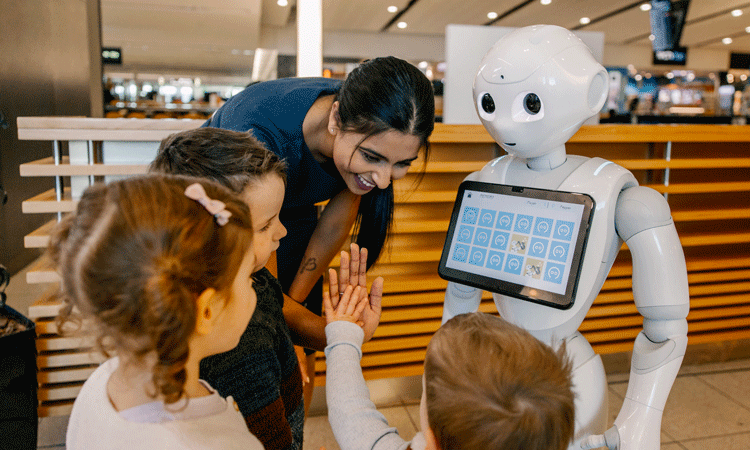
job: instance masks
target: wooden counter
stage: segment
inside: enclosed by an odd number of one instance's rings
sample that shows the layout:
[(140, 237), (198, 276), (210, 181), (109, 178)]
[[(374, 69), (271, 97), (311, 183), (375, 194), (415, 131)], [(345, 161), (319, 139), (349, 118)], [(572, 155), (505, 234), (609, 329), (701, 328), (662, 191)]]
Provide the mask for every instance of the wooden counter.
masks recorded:
[[(689, 344), (693, 344), (750, 338), (750, 127), (725, 125), (599, 125), (582, 127), (567, 145), (568, 153), (607, 158), (631, 170), (641, 184), (652, 187), (667, 196), (686, 255), (690, 287)], [(374, 338), (364, 346), (362, 363), (367, 379), (421, 374), (426, 344), (440, 324), (446, 282), (437, 276), (437, 268), (457, 187), (467, 174), (479, 169), (500, 151), (481, 125), (437, 125), (431, 140), (431, 158), (426, 167), (416, 163), (405, 178), (394, 183), (396, 194), (394, 233), (380, 261), (371, 271), (371, 278), (380, 275), (386, 278), (383, 316)], [(143, 173), (159, 140), (171, 133), (200, 126), (201, 120), (163, 120), (59, 118), (18, 118), (19, 139), (51, 140), (51, 158), (26, 163), (19, 167), (23, 176), (59, 176), (61, 188), (26, 201), (23, 206), (24, 213), (70, 212), (77, 201), (69, 186), (74, 179), (87, 183), (105, 177)], [(30, 309), (39, 331), (40, 415), (67, 414), (82, 382), (101, 359), (90, 347), (91, 339), (59, 337), (51, 319), (58, 308), (54, 301), (42, 299)], [(632, 299), (630, 256), (626, 248), (620, 254), (602, 290), (580, 329), (600, 354), (629, 351), (642, 323)], [(44, 247), (54, 220), (25, 238), (26, 247)], [(55, 282), (56, 276), (41, 260), (39, 268), (29, 273), (28, 282)], [(125, 162), (103, 164), (108, 147), (117, 153), (120, 144), (136, 156)], [(321, 353), (316, 368), (318, 385), (324, 383), (325, 363)], [(490, 294), (486, 293), (480, 310), (495, 313)], [(64, 159), (65, 146), (71, 147), (79, 156)], [(80, 158), (82, 145), (91, 159)], [(416, 184), (421, 168), (425, 172), (420, 184)]]

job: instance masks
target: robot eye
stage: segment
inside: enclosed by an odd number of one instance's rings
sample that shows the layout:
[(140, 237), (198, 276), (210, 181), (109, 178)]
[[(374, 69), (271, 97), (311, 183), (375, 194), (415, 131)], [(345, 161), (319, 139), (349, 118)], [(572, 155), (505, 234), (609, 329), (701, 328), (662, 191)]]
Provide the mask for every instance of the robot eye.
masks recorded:
[(535, 115), (539, 113), (542, 107), (541, 99), (534, 93), (530, 93), (525, 96), (524, 101), (524, 108), (526, 112), (532, 115)]
[(492, 114), (495, 110), (495, 105), (494, 101), (492, 97), (489, 93), (486, 93), (482, 96), (481, 101), (481, 106), (484, 111), (489, 114)]

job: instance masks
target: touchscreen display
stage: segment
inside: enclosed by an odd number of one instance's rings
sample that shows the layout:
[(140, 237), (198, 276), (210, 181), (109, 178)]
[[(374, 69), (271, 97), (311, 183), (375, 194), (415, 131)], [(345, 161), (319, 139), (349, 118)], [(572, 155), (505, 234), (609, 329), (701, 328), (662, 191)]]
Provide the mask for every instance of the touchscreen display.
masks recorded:
[(588, 195), (475, 182), (463, 182), (459, 190), (439, 268), (440, 275), (444, 278), (492, 291), (561, 308), (572, 306), (594, 201)]

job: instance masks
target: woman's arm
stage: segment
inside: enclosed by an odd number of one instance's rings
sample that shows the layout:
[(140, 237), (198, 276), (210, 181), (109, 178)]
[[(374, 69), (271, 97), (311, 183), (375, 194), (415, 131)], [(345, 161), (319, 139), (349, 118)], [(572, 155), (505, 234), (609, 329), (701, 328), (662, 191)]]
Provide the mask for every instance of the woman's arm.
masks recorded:
[(289, 296), (299, 302), (303, 301), (309, 294), (316, 283), (349, 236), (356, 217), (361, 196), (351, 193), (348, 189), (344, 189), (330, 200), (323, 210), (306, 250), (297, 273), (288, 291)]

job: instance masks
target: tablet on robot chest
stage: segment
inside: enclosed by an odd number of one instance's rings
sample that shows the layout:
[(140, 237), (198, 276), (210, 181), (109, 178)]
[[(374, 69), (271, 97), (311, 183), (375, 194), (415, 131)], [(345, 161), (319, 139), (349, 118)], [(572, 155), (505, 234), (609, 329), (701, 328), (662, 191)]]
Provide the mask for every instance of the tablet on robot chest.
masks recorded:
[(593, 199), (585, 194), (546, 190), (524, 187), (469, 181), (464, 181), (459, 188), (438, 270), (440, 276), (448, 280), (494, 292), (566, 310), (573, 304), (594, 205)]

